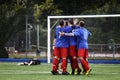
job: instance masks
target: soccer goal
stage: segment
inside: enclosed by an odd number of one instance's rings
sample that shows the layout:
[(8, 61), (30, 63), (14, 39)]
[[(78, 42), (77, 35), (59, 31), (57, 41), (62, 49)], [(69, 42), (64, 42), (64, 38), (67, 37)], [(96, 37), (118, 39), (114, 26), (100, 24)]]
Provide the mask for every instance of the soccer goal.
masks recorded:
[[(68, 18), (69, 19), (69, 18), (77, 18), (82, 20), (88, 20), (89, 25), (88, 26), (96, 26), (94, 24), (92, 25), (92, 24), (90, 24), (91, 23), (91, 21), (94, 21), (95, 24), (96, 19), (98, 19), (98, 18), (101, 19), (101, 18), (107, 18), (108, 17), (108, 18), (116, 18), (117, 17), (117, 18), (120, 17), (120, 14), (111, 14), (111, 15), (76, 15), (74, 16), (72, 15), (72, 16), (49, 16), (47, 17), (47, 29), (48, 31), (47, 31), (47, 61), (49, 63), (51, 62), (51, 55), (52, 53), (51, 53), (52, 44), (51, 44), (51, 34), (53, 33), (51, 32), (53, 27), (57, 24), (58, 21), (58, 19), (67, 19)], [(52, 20), (56, 20), (56, 22), (54, 22), (54, 25), (52, 26), (52, 24), (51, 23), (53, 23), (53, 21)], [(89, 20), (88, 19), (89, 19)], [(104, 19), (103, 20), (104, 20)], [(100, 23), (101, 23), (101, 22)]]

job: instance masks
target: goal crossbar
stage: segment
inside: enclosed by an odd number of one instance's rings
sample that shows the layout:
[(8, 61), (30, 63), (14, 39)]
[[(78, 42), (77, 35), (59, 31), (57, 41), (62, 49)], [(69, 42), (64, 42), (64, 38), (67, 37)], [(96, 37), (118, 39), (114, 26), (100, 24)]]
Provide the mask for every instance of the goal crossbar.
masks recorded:
[(47, 19), (47, 62), (50, 63), (51, 61), (51, 38), (50, 40), (51, 36), (51, 33), (50, 24), (51, 26), (50, 21), (51, 19), (55, 19), (68, 18), (96, 18), (109, 17), (120, 17), (120, 14), (111, 14), (107, 15), (77, 15), (73, 16), (75, 15), (65, 16), (48, 16)]
[(73, 15), (67, 16), (48, 16), (49, 19), (53, 19), (62, 18), (93, 18), (100, 17), (98, 18), (103, 17), (120, 17), (120, 14), (112, 14), (110, 15), (81, 15), (71, 16)]

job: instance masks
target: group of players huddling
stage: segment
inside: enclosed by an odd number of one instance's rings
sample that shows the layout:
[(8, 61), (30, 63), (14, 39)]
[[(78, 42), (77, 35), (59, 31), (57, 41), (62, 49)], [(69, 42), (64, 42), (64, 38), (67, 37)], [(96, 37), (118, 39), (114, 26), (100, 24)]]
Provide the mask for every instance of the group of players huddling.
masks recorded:
[[(52, 69), (51, 73), (54, 75), (59, 74), (58, 68), (59, 66), (60, 61), (61, 61), (61, 65), (62, 75), (66, 75), (70, 74), (75, 75), (73, 74), (78, 75), (82, 73), (82, 74), (87, 75), (90, 73), (91, 69), (88, 62), (88, 36), (92, 34), (84, 27), (85, 23), (84, 21), (81, 21), (78, 23), (78, 20), (77, 19), (73, 19), (71, 20), (61, 20), (60, 19), (59, 24), (60, 25), (56, 26), (56, 31), (55, 38), (53, 42), (54, 47), (53, 56)], [(70, 63), (72, 71), (70, 72), (71, 73), (67, 72), (67, 59), (71, 60), (70, 61)], [(78, 63), (78, 59), (80, 59), (81, 65), (83, 69), (83, 71), (80, 67)], [(77, 24), (75, 23), (77, 23), (79, 24)]]

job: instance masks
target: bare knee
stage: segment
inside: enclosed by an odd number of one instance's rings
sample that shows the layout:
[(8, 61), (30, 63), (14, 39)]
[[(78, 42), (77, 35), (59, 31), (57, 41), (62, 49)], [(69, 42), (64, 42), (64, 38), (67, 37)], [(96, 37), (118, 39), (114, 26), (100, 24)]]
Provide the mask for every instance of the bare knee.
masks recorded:
[(88, 58), (86, 58), (86, 61), (88, 61)]
[(66, 59), (66, 57), (61, 58), (64, 59)]
[(83, 60), (83, 57), (79, 57), (80, 60)]
[(73, 55), (73, 59), (76, 59), (78, 57), (74, 56)]
[(58, 59), (59, 61), (59, 57), (58, 56), (54, 56), (54, 59)]

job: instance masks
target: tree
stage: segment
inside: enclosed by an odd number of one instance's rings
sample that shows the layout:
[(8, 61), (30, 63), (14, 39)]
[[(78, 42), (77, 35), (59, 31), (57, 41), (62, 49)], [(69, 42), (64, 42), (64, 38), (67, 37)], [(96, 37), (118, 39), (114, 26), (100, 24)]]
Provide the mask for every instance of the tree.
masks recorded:
[(105, 3), (109, 2), (106, 0), (54, 0), (54, 4), (56, 4), (57, 5), (59, 9), (63, 10), (63, 15), (78, 15), (87, 10), (94, 9), (97, 7), (97, 8), (105, 5)]
[(45, 30), (46, 28), (46, 21), (48, 14), (49, 16), (52, 15), (61, 15), (62, 11), (63, 10), (58, 9), (57, 7), (53, 2), (53, 0), (45, 0), (45, 2), (42, 2), (40, 5), (36, 4), (34, 6), (34, 14), (35, 18), (39, 19), (42, 26), (44, 26)]
[(46, 38), (47, 36), (46, 32), (47, 34), (47, 28), (46, 30), (47, 26), (47, 16), (54, 15), (61, 15), (62, 12), (63, 11), (57, 8), (57, 5), (54, 4), (53, 1), (54, 0), (46, 0), (40, 4), (35, 4), (34, 7), (34, 16), (36, 20), (36, 23), (38, 19), (39, 20), (40, 30), (40, 46), (46, 46), (47, 45), (46, 41), (47, 42)]
[[(40, 34), (43, 34), (39, 36), (45, 40), (42, 40), (41, 38), (41, 43), (46, 43), (46, 33), (42, 33), (48, 30), (45, 29), (47, 28), (46, 23), (47, 16), (54, 15), (68, 15), (93, 14), (116, 14), (120, 13), (120, 7), (119, 0), (1, 0), (0, 3), (0, 42), (0, 57), (8, 57), (8, 55), (4, 48), (8, 40), (9, 41), (12, 35), (13, 39), (14, 38), (13, 36), (22, 31), (25, 30), (26, 26), (25, 28), (26, 22), (25, 24), (26, 16), (27, 15), (31, 16), (35, 15), (34, 16), (31, 20), (32, 24), (35, 25), (38, 18), (40, 22)], [(95, 27), (90, 28), (94, 33), (94, 39), (90, 38), (91, 42), (104, 43), (109, 39), (112, 38), (114, 39), (116, 43), (120, 41), (119, 34), (120, 36), (120, 31), (119, 27), (120, 23), (119, 24), (120, 20), (119, 18), (112, 18), (114, 19), (107, 18), (103, 18), (105, 19), (100, 19), (96, 21), (89, 20), (88, 24), (94, 24)], [(104, 40), (100, 41), (97, 38), (101, 39), (102, 38)], [(99, 36), (96, 35), (101, 35)], [(109, 36), (106, 35), (111, 35)], [(106, 32), (107, 30), (107, 34)]]
[[(25, 26), (25, 22), (24, 20), (26, 19), (22, 18), (21, 17), (25, 11), (23, 7), (25, 6), (24, 2), (22, 0), (18, 1), (19, 0), (15, 1), (17, 0), (8, 1), (10, 0), (4, 0), (6, 1), (3, 0), (3, 2), (0, 6), (0, 11), (1, 9), (0, 16), (1, 14), (0, 20), (1, 24), (0, 22), (0, 31), (1, 29), (0, 34), (0, 58), (3, 57), (8, 57), (8, 54), (5, 48), (6, 43), (9, 39), (11, 36), (12, 35), (13, 35), (20, 31), (21, 30), (25, 29), (26, 28), (20, 26)], [(23, 24), (20, 23), (22, 22)]]
[[(23, 0), (25, 1), (21, 0), (1, 0), (0, 3), (1, 4), (0, 7), (0, 16), (1, 14), (0, 20), (1, 24), (0, 22), (0, 31), (1, 29), (0, 34), (0, 57), (8, 57), (8, 54), (6, 50), (5, 51), (5, 46), (8, 41), (9, 41), (11, 37), (14, 39), (14, 37), (12, 37), (21, 31), (25, 30), (26, 20), (25, 22), (26, 18), (26, 15), (30, 15), (30, 16), (32, 15), (33, 17), (34, 11), (34, 5), (36, 4), (40, 5), (37, 7), (39, 7), (39, 11), (37, 12), (41, 13), (37, 16), (36, 17), (41, 20), (41, 18), (46, 18), (48, 14), (57, 14), (55, 15), (59, 14), (60, 10), (58, 10), (57, 11), (56, 6), (54, 6), (52, 2), (54, 0), (47, 0), (44, 2), (43, 2), (44, 0), (34, 1), (36, 0)], [(45, 21), (45, 19), (42, 20)], [(35, 24), (34, 22), (33, 24)], [(36, 12), (35, 13), (36, 15)]]

